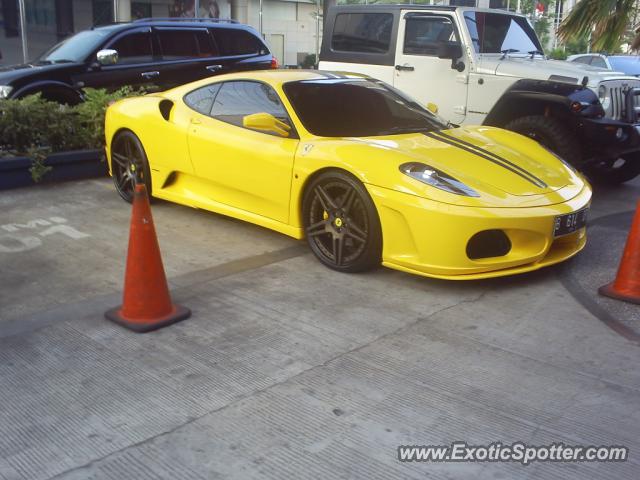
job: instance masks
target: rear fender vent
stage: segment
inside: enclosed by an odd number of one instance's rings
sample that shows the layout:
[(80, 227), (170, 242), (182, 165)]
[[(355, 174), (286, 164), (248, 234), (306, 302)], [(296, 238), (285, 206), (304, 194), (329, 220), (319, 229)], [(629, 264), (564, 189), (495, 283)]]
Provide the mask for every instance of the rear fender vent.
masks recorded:
[(172, 101), (167, 99), (163, 99), (159, 104), (159, 109), (162, 116), (166, 121), (169, 121), (171, 111), (174, 105)]
[(479, 259), (504, 256), (511, 250), (512, 245), (510, 240), (506, 234), (501, 230), (485, 230), (474, 235), (469, 241), (467, 245), (466, 251), (468, 258), (475, 260)]

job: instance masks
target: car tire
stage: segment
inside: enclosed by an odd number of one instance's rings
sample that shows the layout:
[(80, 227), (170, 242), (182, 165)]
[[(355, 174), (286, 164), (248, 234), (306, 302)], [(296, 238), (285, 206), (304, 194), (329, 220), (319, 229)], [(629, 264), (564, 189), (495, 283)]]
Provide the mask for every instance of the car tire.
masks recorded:
[(589, 178), (594, 184), (607, 185), (617, 185), (633, 179), (640, 175), (640, 152), (628, 154), (613, 161), (603, 162), (592, 164), (585, 168), (585, 172)]
[(116, 135), (113, 140), (111, 146), (111, 168), (114, 184), (119, 195), (126, 201), (132, 203), (134, 189), (136, 182), (141, 182), (145, 185), (149, 198), (151, 198), (152, 191), (150, 171), (148, 160), (143, 145), (137, 136), (132, 132), (128, 130), (123, 130)]
[(563, 124), (558, 118), (537, 115), (518, 118), (506, 124), (504, 128), (521, 134), (537, 141), (555, 153), (564, 160), (574, 166), (578, 166), (582, 158), (580, 145), (575, 137)]
[(362, 272), (379, 266), (382, 254), (382, 233), (379, 217), (373, 201), (362, 183), (348, 173), (337, 170), (329, 170), (314, 177), (305, 190), (303, 201), (303, 223), (308, 244), (316, 257), (325, 265), (335, 270), (348, 273)]

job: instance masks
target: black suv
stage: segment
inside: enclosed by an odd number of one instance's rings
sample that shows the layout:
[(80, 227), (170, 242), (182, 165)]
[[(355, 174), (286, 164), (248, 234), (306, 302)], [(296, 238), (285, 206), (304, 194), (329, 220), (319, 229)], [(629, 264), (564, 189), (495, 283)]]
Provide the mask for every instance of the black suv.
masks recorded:
[(0, 98), (18, 98), (40, 92), (44, 98), (62, 103), (77, 104), (83, 100), (82, 87), (114, 89), (125, 85), (150, 87), (154, 89), (165, 89), (216, 74), (234, 71), (276, 68), (278, 64), (259, 34), (253, 28), (232, 21), (181, 19), (144, 19), (131, 22), (98, 27), (77, 33), (52, 48), (30, 64), (0, 67)]

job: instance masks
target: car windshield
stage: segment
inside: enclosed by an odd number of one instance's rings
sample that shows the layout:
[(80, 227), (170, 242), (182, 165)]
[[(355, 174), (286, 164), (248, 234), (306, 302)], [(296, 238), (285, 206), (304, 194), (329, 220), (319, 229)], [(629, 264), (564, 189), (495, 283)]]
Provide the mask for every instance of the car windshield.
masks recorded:
[(83, 31), (76, 34), (64, 40), (53, 47), (37, 58), (36, 62), (43, 63), (78, 62), (84, 62), (90, 54), (101, 45), (104, 41), (112, 32), (112, 28), (107, 28), (103, 27), (98, 29)]
[(468, 11), (464, 13), (466, 24), (476, 53), (501, 53), (505, 52), (514, 53), (521, 52), (527, 54), (533, 52), (542, 53), (542, 48), (533, 29), (527, 20), (523, 17), (494, 13)]
[(329, 137), (360, 137), (431, 131), (447, 128), (447, 125), (426, 109), (403, 94), (382, 82), (370, 79), (325, 79), (321, 80), (306, 80), (287, 83), (283, 88), (296, 113), (307, 130), (315, 135)]
[(609, 57), (609, 61), (614, 70), (623, 72), (628, 75), (640, 76), (640, 56), (628, 56), (626, 57)]

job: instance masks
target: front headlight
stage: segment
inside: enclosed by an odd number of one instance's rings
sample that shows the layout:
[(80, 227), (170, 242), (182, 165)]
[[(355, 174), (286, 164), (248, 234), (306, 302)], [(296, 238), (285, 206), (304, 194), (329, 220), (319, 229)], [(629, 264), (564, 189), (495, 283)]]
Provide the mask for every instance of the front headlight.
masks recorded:
[(479, 197), (480, 195), (474, 190), (456, 179), (437, 169), (422, 163), (415, 162), (411, 162), (400, 165), (400, 171), (408, 176), (431, 186), (454, 194), (472, 197)]
[(0, 99), (5, 99), (9, 96), (13, 89), (13, 87), (4, 85), (0, 85)]
[(600, 102), (605, 110), (607, 110), (610, 105), (610, 102), (609, 91), (605, 85), (600, 85), (598, 89), (598, 97)]

